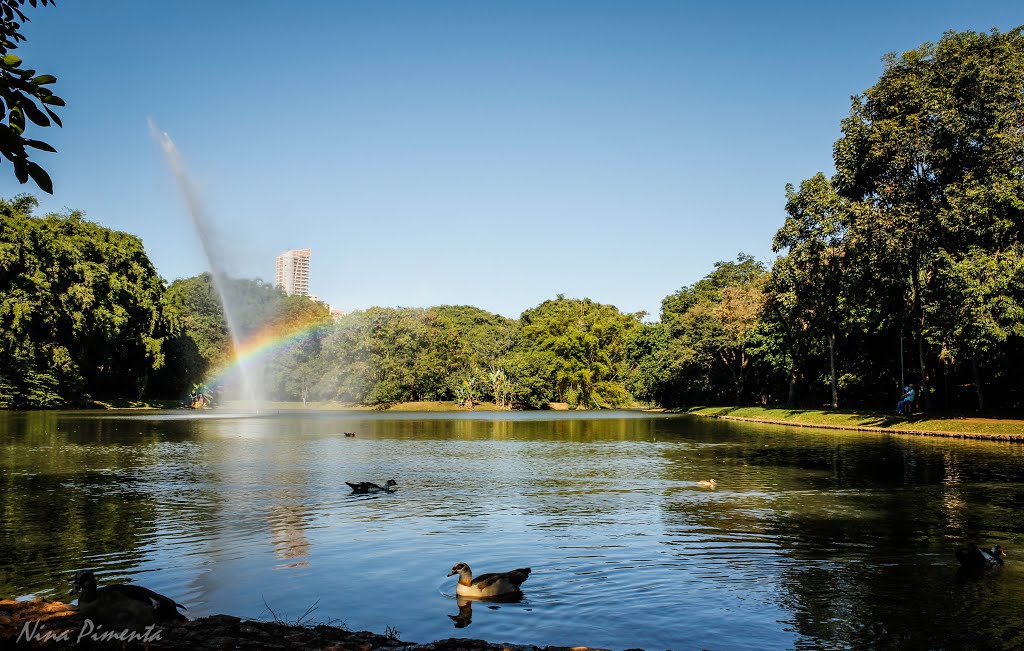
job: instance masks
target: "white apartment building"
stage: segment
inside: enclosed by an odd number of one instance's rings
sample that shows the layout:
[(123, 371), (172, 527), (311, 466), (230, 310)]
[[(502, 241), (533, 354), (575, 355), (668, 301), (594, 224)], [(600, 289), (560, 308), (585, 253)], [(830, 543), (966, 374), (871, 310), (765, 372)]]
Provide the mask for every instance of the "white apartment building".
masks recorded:
[(309, 264), (311, 249), (307, 249), (285, 251), (276, 258), (276, 268), (275, 285), (284, 289), (287, 295), (296, 295), (309, 296)]

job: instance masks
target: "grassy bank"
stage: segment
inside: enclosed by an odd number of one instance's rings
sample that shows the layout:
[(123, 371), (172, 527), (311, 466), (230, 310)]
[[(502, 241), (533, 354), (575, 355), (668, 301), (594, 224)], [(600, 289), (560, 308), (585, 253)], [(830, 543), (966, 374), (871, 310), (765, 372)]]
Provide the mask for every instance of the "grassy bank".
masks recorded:
[(686, 411), (694, 415), (735, 420), (809, 427), (920, 434), (970, 438), (989, 438), (1005, 440), (1024, 441), (1024, 420), (979, 417), (955, 415), (919, 415), (906, 418), (887, 413), (840, 410), (824, 410), (758, 407), (695, 407)]

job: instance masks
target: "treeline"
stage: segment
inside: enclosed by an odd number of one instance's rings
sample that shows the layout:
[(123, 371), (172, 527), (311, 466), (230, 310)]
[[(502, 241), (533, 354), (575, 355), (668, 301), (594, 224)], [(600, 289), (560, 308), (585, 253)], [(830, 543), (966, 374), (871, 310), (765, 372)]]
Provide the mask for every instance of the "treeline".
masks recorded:
[[(233, 351), (219, 297), (209, 273), (165, 285), (148, 258), (140, 239), (132, 235), (107, 229), (84, 219), (80, 213), (34, 217), (31, 212), (39, 203), (29, 195), (0, 201), (0, 408), (46, 408), (82, 405), (91, 398), (184, 397), (214, 369), (227, 362)], [(305, 298), (284, 296), (280, 291), (260, 281), (232, 281), (232, 302), (242, 306), (245, 317), (238, 325), (243, 334), (264, 329), (268, 323), (328, 318), (326, 308)]]
[(1018, 408), (1022, 405), (1024, 302), (1024, 38), (1021, 27), (1005, 33), (948, 32), (939, 42), (886, 58), (881, 80), (853, 100), (850, 113), (841, 123), (842, 135), (833, 145), (835, 175), (817, 174), (786, 191), (786, 219), (772, 243), (779, 256), (763, 275), (749, 259), (720, 267), (705, 279), (665, 300), (649, 363), (656, 380), (648, 385), (661, 403), (723, 401), (727, 385), (735, 389), (735, 402), (889, 406), (905, 381), (917, 384), (924, 408)]
[(821, 173), (787, 190), (787, 220), (774, 239), (774, 250), (785, 253), (772, 267), (765, 318), (776, 322), (791, 380), (790, 402), (810, 373), (821, 377), (824, 358), (831, 404), (854, 398), (869, 400), (893, 395), (893, 381), (900, 359), (908, 363), (907, 375), (919, 385), (924, 406), (965, 406), (968, 396), (978, 408), (1020, 406), (1022, 347), (1024, 328), (1024, 108), (1024, 36), (1020, 27), (1006, 33), (948, 32), (940, 41), (888, 58), (880, 81), (854, 100), (833, 149), (836, 174), (830, 179)]
[[(926, 409), (1020, 409), (1024, 352), (1024, 38), (1020, 28), (1004, 33), (948, 32), (939, 42), (886, 58), (881, 80), (854, 100), (833, 149), (836, 172), (830, 177), (822, 173), (786, 189), (785, 218), (772, 243), (778, 257), (768, 266), (745, 254), (716, 264), (706, 277), (666, 297), (656, 323), (591, 300), (556, 297), (511, 320), (473, 307), (373, 308), (330, 321), (323, 306), (301, 297), (288, 297), (259, 281), (226, 281), (241, 337), (269, 330), (304, 332), (293, 344), (266, 358), (261, 381), (270, 398), (383, 404), (413, 400), (492, 401), (503, 407), (537, 408), (553, 401), (583, 408), (620, 407), (640, 401), (668, 406), (745, 403), (892, 407), (902, 385), (914, 381)], [(33, 198), (0, 202), (0, 406), (54, 406), (73, 403), (84, 395), (182, 395), (229, 361), (233, 350), (217, 291), (208, 273), (164, 286), (136, 238), (91, 224), (77, 215), (32, 217)]]

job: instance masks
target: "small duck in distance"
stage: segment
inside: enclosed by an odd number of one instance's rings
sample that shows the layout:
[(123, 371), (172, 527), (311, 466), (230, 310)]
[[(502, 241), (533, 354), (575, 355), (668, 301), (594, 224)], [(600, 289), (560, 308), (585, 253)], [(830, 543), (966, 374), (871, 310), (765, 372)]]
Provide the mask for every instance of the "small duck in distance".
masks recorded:
[(701, 480), (697, 482), (698, 486), (714, 489), (717, 487), (717, 480), (713, 479)]
[(973, 570), (983, 570), (998, 567), (1004, 565), (1003, 558), (1006, 554), (1001, 545), (997, 545), (989, 549), (974, 547), (956, 550), (955, 555), (963, 568)]
[(521, 568), (501, 573), (487, 573), (474, 578), (470, 566), (460, 562), (454, 566), (448, 576), (458, 574), (459, 578), (456, 590), (457, 596), (472, 597), (492, 597), (520, 593), (520, 587), (527, 579), (532, 570), (528, 568)]
[(76, 572), (70, 594), (80, 593), (78, 600), (79, 611), (86, 617), (114, 628), (125, 628), (139, 631), (151, 625), (188, 621), (187, 617), (177, 610), (186, 608), (168, 597), (141, 586), (128, 584), (110, 585), (98, 589), (94, 572), (87, 570)]
[(344, 432), (344, 437), (356, 437), (356, 434), (352, 432)]
[(345, 482), (352, 490), (352, 494), (366, 494), (383, 492), (388, 493), (393, 492), (392, 487), (398, 485), (394, 479), (388, 479), (383, 486), (370, 482), (361, 482), (355, 483), (349, 482)]

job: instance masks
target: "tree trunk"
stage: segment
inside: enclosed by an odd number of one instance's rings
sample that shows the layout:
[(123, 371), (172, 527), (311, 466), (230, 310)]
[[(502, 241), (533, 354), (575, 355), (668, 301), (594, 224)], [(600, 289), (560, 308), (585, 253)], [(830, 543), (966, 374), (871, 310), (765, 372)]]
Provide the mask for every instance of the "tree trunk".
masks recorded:
[(831, 399), (831, 409), (838, 409), (838, 395), (836, 371), (835, 360), (835, 332), (833, 329), (829, 334), (830, 369)]
[(799, 383), (801, 375), (801, 370), (800, 366), (801, 354), (800, 348), (798, 343), (794, 343), (791, 352), (792, 359), (789, 377), (789, 382), (787, 402), (787, 406), (796, 406), (799, 393)]
[(148, 369), (143, 368), (136, 376), (136, 400), (141, 400), (145, 393), (148, 383)]
[(795, 363), (791, 367), (789, 383), (789, 388), (787, 400), (787, 406), (796, 406), (798, 391), (798, 387), (799, 371)]
[(745, 373), (748, 362), (745, 357), (745, 353), (741, 351), (738, 357), (738, 367), (736, 375), (736, 407), (742, 406), (743, 402), (744, 386)]
[(742, 353), (730, 352), (731, 360), (724, 352), (719, 351), (720, 357), (732, 374), (736, 391), (736, 406), (740, 406), (741, 402), (743, 387), (743, 378)]
[(925, 317), (920, 298), (920, 283), (918, 267), (915, 263), (912, 280), (913, 296), (913, 303), (918, 322), (917, 344), (918, 344), (920, 380), (919, 394), (921, 401), (925, 409), (931, 409), (928, 372), (925, 357), (925, 344), (924, 340), (925, 324)]
[[(918, 338), (919, 365), (920, 371), (920, 399), (925, 409), (931, 409), (931, 404), (929, 388), (929, 380), (925, 356), (925, 345), (922, 333)], [(921, 318), (922, 330), (923, 333), (923, 314)]]
[(947, 360), (943, 360), (943, 384), (944, 388), (943, 393), (943, 408), (948, 411), (950, 408), (950, 400), (949, 377), (950, 364)]
[(978, 409), (979, 413), (984, 413), (985, 409), (983, 391), (979, 367), (976, 356), (972, 356), (971, 360), (974, 379), (978, 402)]

